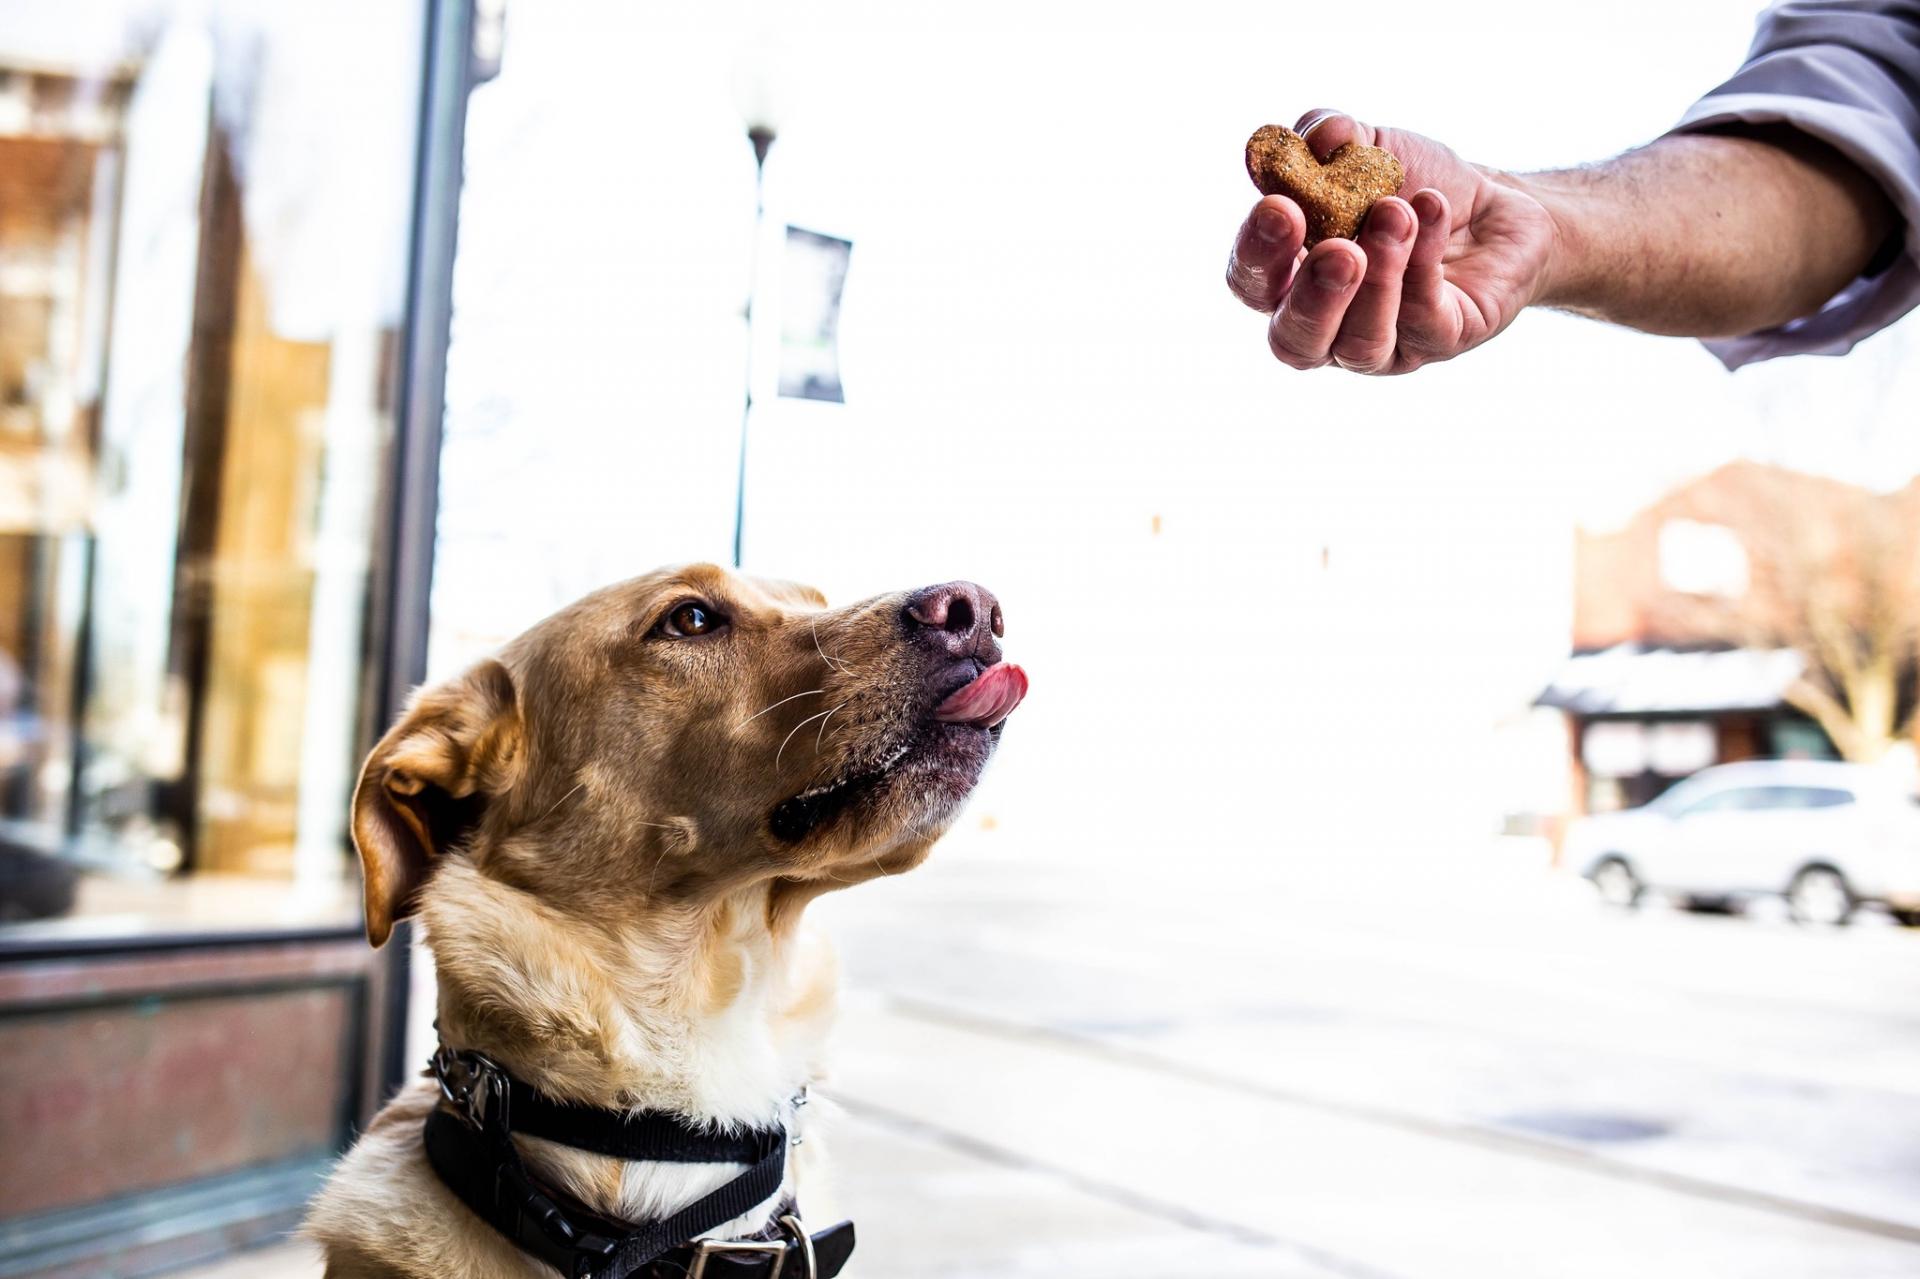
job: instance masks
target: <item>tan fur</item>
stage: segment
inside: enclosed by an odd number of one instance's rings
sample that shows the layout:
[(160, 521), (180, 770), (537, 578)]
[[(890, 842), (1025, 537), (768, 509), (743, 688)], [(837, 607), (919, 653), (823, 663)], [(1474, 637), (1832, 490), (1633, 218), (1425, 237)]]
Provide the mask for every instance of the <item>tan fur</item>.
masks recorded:
[[(795, 794), (888, 767), (909, 715), (925, 713), (924, 665), (901, 636), (901, 595), (830, 611), (811, 589), (697, 566), (652, 574), (592, 595), (548, 619), (463, 676), (422, 692), (369, 756), (353, 801), (353, 830), (366, 873), (368, 937), (378, 946), (397, 921), (417, 914), (437, 966), (439, 1032), (449, 1047), (480, 1050), (549, 1095), (601, 1107), (661, 1109), (722, 1126), (783, 1122), (792, 1092), (817, 1076), (837, 978), (831, 954), (798, 926), (804, 905), (820, 893), (917, 865), (947, 826), (976, 773), (911, 772), (803, 838), (785, 843), (769, 831), (768, 813)], [(420, 1127), (439, 1094), (420, 1080), (382, 1109), (315, 1202), (306, 1229), (327, 1251), (329, 1277), (550, 1276), (465, 1209), (426, 1165)], [(670, 1212), (734, 1176), (737, 1168), (627, 1163), (519, 1137), (535, 1176), (611, 1216), (637, 1220)], [(721, 638), (663, 640), (659, 620), (687, 599), (699, 599), (731, 619)], [(772, 1200), (720, 1231), (758, 1229)], [(789, 1160), (789, 1190), (806, 1172)]]

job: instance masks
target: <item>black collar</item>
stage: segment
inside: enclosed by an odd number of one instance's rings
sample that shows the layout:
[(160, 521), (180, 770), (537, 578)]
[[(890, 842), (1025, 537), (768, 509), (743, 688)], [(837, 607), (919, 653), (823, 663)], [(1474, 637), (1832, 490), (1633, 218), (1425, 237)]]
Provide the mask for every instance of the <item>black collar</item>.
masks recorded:
[[(703, 1128), (663, 1112), (630, 1113), (563, 1103), (541, 1094), (479, 1053), (451, 1051), (441, 1046), (429, 1063), (447, 1102), (431, 1111), (423, 1132), (428, 1159), (441, 1179), (473, 1212), (526, 1252), (558, 1270), (567, 1279), (640, 1279), (653, 1275), (708, 1279), (833, 1279), (855, 1245), (852, 1222), (843, 1222), (811, 1236), (788, 1204), (762, 1238), (716, 1241), (698, 1237), (772, 1199), (783, 1185), (789, 1140), (784, 1126), (730, 1133)], [(744, 1173), (666, 1219), (636, 1224), (609, 1219), (559, 1191), (535, 1182), (510, 1139), (515, 1132), (622, 1159), (748, 1165)]]

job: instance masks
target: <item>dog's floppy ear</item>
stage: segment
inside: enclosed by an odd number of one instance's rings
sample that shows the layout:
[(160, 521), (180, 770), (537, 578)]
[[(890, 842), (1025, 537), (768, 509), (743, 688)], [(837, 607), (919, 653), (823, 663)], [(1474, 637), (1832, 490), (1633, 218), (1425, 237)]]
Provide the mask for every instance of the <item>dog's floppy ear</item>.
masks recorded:
[(418, 691), (401, 719), (374, 747), (360, 774), (352, 804), (352, 835), (362, 862), (367, 935), (373, 947), (384, 945), (395, 923), (412, 914), (413, 898), (429, 873), (432, 861), (469, 833), (489, 798), (503, 793), (517, 777), (525, 747), (524, 727), (511, 674), (498, 661), (486, 660), (452, 681)]

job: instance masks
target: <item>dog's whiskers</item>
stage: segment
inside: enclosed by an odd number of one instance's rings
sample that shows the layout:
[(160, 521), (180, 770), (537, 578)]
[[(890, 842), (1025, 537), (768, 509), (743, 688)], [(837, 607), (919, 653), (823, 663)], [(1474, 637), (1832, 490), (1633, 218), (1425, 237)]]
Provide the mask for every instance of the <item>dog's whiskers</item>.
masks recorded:
[(849, 703), (844, 701), (840, 705), (827, 712), (826, 716), (822, 717), (820, 727), (816, 734), (816, 755), (821, 750), (824, 734), (832, 715)]
[(796, 724), (783, 741), (776, 753), (774, 771), (778, 772), (785, 747), (792, 739), (795, 734), (808, 723), (816, 719), (823, 719), (849, 703), (844, 701), (838, 705), (825, 712), (810, 716)]
[[(537, 819), (536, 823), (543, 822), (561, 807), (569, 799), (585, 787), (587, 783), (583, 780), (564, 794)], [(672, 824), (658, 823), (635, 819), (626, 819), (630, 824), (671, 831), (684, 830), (683, 826)]]
[(775, 709), (790, 702), (807, 696), (820, 694), (824, 692), (823, 688), (810, 689), (779, 700), (765, 707), (744, 719), (734, 726), (734, 731), (744, 728), (746, 724)]
[(584, 779), (562, 796), (547, 810), (541, 816), (539, 820), (543, 822), (546, 818), (551, 816), (562, 805), (575, 794), (586, 786)]
[(843, 675), (854, 673), (855, 669), (843, 659), (827, 655), (821, 645), (817, 629), (817, 614), (809, 615), (810, 627), (817, 654), (837, 674)]
[(650, 870), (646, 892), (646, 896), (650, 901), (653, 895), (655, 879), (660, 866), (670, 849), (664, 843)]

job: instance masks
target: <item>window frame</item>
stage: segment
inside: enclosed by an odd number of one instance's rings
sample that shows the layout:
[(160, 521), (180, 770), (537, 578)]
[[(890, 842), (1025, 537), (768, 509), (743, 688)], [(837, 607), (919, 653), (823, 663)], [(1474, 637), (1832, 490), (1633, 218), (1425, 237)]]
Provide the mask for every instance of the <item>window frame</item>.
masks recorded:
[[(268, 1000), (295, 991), (328, 990), (348, 1008), (338, 1055), (315, 1065), (342, 1097), (335, 1152), (409, 1079), (406, 1052), (411, 930), (403, 925), (383, 951), (370, 951), (359, 914), (335, 924), (116, 932), (109, 927), (13, 937), (0, 929), (0, 1027), (77, 1014), (110, 1019), (153, 1009)], [(406, 241), (405, 291), (396, 347), (398, 361), (391, 437), (380, 459), (385, 497), (375, 514), (368, 588), (367, 657), (359, 676), (367, 714), (357, 749), (367, 751), (425, 673), (439, 487), (441, 431), (468, 94), (492, 70), (473, 57), (474, 0), (421, 0), (420, 19), (424, 24)], [(192, 1176), (106, 1201), (85, 1200), (17, 1220), (59, 1217), (62, 1254), (73, 1265), (114, 1256), (116, 1264), (143, 1265), (141, 1249), (158, 1259), (190, 1238), (212, 1252), (233, 1250), (278, 1234), (297, 1219), (318, 1167), (260, 1164), (208, 1179)], [(119, 985), (93, 991), (88, 974), (118, 973)], [(129, 1223), (137, 1225), (142, 1243), (129, 1246)], [(0, 1262), (22, 1259), (0, 1247)]]

